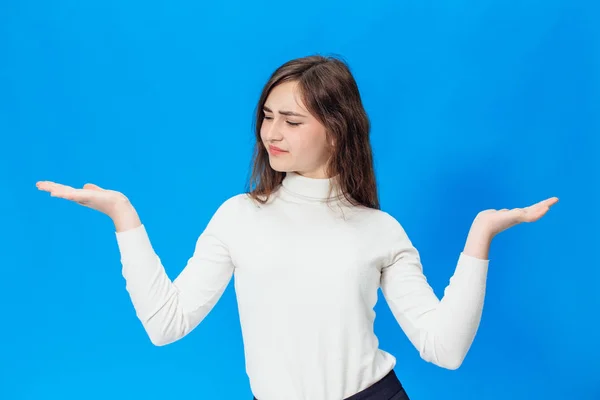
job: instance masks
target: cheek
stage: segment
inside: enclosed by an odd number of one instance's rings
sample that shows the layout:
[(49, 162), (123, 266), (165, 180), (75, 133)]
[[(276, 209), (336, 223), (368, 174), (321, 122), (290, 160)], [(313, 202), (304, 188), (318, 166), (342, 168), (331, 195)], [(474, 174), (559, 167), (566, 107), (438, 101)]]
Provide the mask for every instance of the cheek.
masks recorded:
[(326, 137), (324, 133), (319, 131), (312, 130), (305, 133), (302, 137), (303, 147), (310, 151), (314, 153), (320, 153), (325, 150), (326, 144)]
[(266, 130), (265, 129), (264, 124), (263, 124), (260, 129), (260, 138), (264, 143), (265, 139), (265, 134)]

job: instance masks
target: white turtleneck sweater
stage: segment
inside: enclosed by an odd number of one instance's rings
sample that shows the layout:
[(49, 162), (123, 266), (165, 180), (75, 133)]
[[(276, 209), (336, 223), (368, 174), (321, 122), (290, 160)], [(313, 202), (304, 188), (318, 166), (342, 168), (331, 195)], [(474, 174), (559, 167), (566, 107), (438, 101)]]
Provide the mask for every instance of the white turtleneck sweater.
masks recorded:
[(440, 302), (425, 279), (418, 253), (400, 223), (387, 212), (347, 204), (337, 193), (327, 193), (333, 180), (308, 178), (295, 173), (288, 173), (282, 185), (265, 206), (255, 203), (245, 194), (238, 194), (223, 202), (197, 240), (195, 251), (178, 277), (172, 282), (152, 246), (144, 226), (116, 233), (126, 286), (138, 316), (154, 345), (165, 345), (180, 339), (192, 331), (212, 309), (233, 276), (240, 315), (247, 372), (253, 394), (260, 400), (340, 400), (363, 390), (387, 374), (395, 365), (395, 357), (380, 349), (373, 329), (378, 289), (382, 292), (400, 326), (424, 360), (449, 369), (458, 368), (470, 347), (480, 323), (489, 262), (460, 253), (454, 273)]

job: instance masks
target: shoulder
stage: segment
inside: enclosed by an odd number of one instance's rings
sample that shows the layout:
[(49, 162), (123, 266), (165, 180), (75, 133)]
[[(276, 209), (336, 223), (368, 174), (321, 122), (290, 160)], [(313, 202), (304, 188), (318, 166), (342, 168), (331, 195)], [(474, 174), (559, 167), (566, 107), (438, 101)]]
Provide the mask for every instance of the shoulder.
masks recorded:
[(239, 229), (243, 224), (242, 220), (245, 213), (244, 210), (249, 207), (249, 199), (246, 199), (246, 193), (239, 193), (234, 195), (229, 195), (219, 202), (209, 218), (206, 228), (206, 230), (224, 237), (229, 235), (234, 231)]
[(228, 196), (219, 205), (215, 213), (214, 218), (218, 217), (227, 219), (236, 218), (236, 219), (245, 214), (260, 207), (260, 204), (256, 201), (247, 193), (243, 192)]
[(379, 242), (387, 248), (393, 248), (398, 246), (413, 245), (402, 223), (391, 213), (386, 211), (373, 209), (371, 212), (370, 218), (370, 224), (376, 228), (376, 235)]
[(366, 209), (364, 210), (369, 220), (369, 222), (380, 230), (384, 232), (394, 231), (399, 230), (403, 230), (402, 226), (398, 219), (388, 212), (380, 209)]
[(215, 212), (215, 216), (228, 216), (239, 213), (240, 210), (250, 205), (249, 203), (251, 200), (246, 193), (240, 193), (231, 195), (222, 200)]
[(238, 193), (225, 198), (225, 199), (218, 208), (228, 209), (231, 209), (241, 207), (245, 205), (247, 196), (246, 193)]

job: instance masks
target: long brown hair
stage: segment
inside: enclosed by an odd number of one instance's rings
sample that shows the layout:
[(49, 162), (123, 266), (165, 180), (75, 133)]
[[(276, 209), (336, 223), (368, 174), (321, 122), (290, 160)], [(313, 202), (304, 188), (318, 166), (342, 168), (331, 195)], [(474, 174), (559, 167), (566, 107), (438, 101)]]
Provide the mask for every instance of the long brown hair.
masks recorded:
[(264, 116), (263, 107), (271, 90), (279, 84), (291, 81), (297, 82), (301, 93), (302, 99), (308, 110), (326, 129), (328, 142), (333, 144), (332, 154), (327, 167), (327, 173), (329, 177), (337, 176), (337, 183), (345, 197), (352, 205), (361, 205), (379, 210), (379, 205), (370, 139), (370, 122), (363, 106), (358, 87), (347, 63), (340, 58), (331, 56), (312, 55), (287, 61), (274, 71), (262, 90), (255, 112), (253, 123), (256, 139), (249, 185), (249, 196), (263, 205), (284, 179), (286, 173), (273, 170), (269, 163), (269, 155), (261, 139), (260, 132)]

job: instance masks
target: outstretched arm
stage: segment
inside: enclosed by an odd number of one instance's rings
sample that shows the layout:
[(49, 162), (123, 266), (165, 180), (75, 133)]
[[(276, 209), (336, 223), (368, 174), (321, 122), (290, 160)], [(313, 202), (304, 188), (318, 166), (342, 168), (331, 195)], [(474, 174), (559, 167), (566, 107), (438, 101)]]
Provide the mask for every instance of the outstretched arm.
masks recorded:
[(70, 186), (49, 181), (39, 181), (35, 183), (39, 190), (49, 192), (52, 197), (64, 198), (108, 215), (114, 221), (116, 238), (121, 256), (122, 273), (126, 281), (126, 287), (138, 316), (151, 340), (155, 345), (164, 345), (175, 341), (186, 335), (202, 321), (215, 305), (232, 277), (234, 268), (229, 252), (228, 237), (237, 222), (235, 215), (238, 195), (229, 199), (220, 206), (196, 242), (195, 250), (184, 269), (173, 282), (169, 279), (159, 257), (154, 250), (147, 233), (135, 209), (124, 194), (89, 183), (79, 189)]
[(232, 203), (231, 199), (220, 206), (196, 242), (195, 249), (187, 264), (176, 279), (172, 281), (167, 275), (160, 258), (154, 250), (144, 225), (139, 225), (122, 230), (118, 229), (115, 233), (121, 256), (122, 272), (126, 282), (126, 289), (134, 306), (137, 315), (153, 344), (160, 346), (175, 342), (190, 333), (210, 312), (222, 295), (233, 275), (234, 266), (230, 257), (226, 234), (232, 220)]
[(558, 199), (552, 198), (523, 209), (486, 210), (478, 214), (472, 225), (463, 251), (459, 256), (455, 270), (441, 300), (437, 298), (425, 277), (418, 253), (400, 224), (396, 225), (393, 235), (394, 244), (388, 265), (382, 268), (381, 281), (381, 288), (393, 314), (413, 345), (418, 349), (421, 357), (425, 360), (447, 369), (456, 369), (461, 365), (473, 341), (480, 323), (484, 301), (487, 274), (489, 262), (488, 257), (490, 244), (494, 236), (504, 230), (521, 222), (532, 222), (542, 217)]

